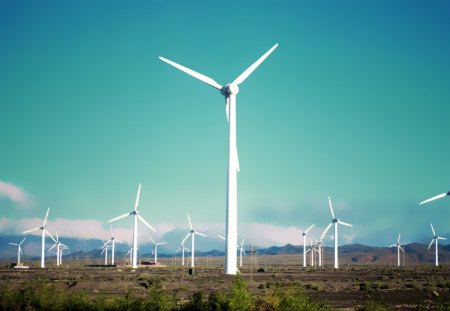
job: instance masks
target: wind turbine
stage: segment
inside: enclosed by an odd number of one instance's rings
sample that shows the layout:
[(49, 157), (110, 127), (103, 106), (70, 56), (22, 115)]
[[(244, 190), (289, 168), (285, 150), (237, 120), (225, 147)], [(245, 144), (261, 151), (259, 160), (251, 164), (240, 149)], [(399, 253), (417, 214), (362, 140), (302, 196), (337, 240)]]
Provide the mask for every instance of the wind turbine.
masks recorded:
[(104, 252), (105, 256), (104, 263), (105, 266), (108, 265), (108, 248), (110, 248), (110, 246), (108, 246), (108, 242), (110, 241), (108, 241), (103, 244), (102, 249), (101, 256)]
[(57, 261), (56, 265), (59, 266), (60, 264), (60, 252), (62, 247), (69, 248), (66, 245), (62, 244), (59, 240), (58, 232), (56, 232), (56, 240), (54, 245), (50, 247), (51, 248), (47, 251), (51, 251), (55, 246), (56, 248), (56, 257)]
[(428, 250), (429, 250), (433, 243), (434, 241), (435, 243), (435, 265), (438, 266), (438, 240), (446, 240), (446, 238), (438, 236), (435, 232), (435, 231), (432, 224), (430, 224), (431, 226), (432, 231), (434, 236), (429, 245)]
[(239, 267), (242, 267), (242, 256), (247, 254), (245, 252), (243, 246), (245, 239), (246, 238), (244, 238), (241, 243), (241, 244), (238, 245), (240, 254), (240, 263)]
[(303, 238), (303, 267), (306, 267), (306, 247), (307, 249), (306, 242), (306, 236), (308, 232), (309, 231), (316, 225), (314, 224), (313, 224), (304, 231), (303, 232), (295, 228), (291, 228), (301, 234), (302, 234)]
[(264, 54), (255, 62), (243, 72), (232, 82), (223, 86), (219, 84), (213, 79), (165, 58), (160, 56), (159, 59), (197, 79), (217, 89), (225, 98), (226, 105), (225, 109), (229, 126), (229, 146), (228, 169), (226, 210), (226, 247), (225, 270), (225, 274), (230, 274), (235, 275), (237, 271), (237, 253), (235, 247), (237, 244), (237, 173), (240, 169), (239, 164), (237, 147), (236, 142), (236, 96), (239, 91), (239, 85), (244, 82), (259, 65), (277, 48), (278, 44), (276, 44)]
[(389, 246), (389, 248), (396, 247), (397, 247), (397, 254), (398, 260), (397, 265), (399, 268), (400, 264), (400, 250), (404, 253), (405, 253), (404, 249), (401, 247), (400, 240), (400, 234), (399, 232), (397, 244), (392, 244), (394, 245)]
[(322, 260), (323, 244), (323, 239), (321, 239), (319, 238), (317, 245), (318, 243), (318, 263), (319, 267), (322, 267)]
[(42, 240), (41, 259), (41, 268), (45, 268), (45, 235), (48, 234), (52, 239), (52, 240), (56, 242), (56, 241), (53, 237), (46, 229), (46, 224), (50, 208), (48, 208), (46, 214), (45, 218), (41, 227), (37, 227), (23, 232), (23, 234), (24, 234), (40, 230), (42, 230)]
[(339, 268), (338, 261), (338, 225), (340, 224), (346, 226), (352, 227), (352, 225), (344, 222), (337, 218), (335, 216), (332, 205), (330, 196), (329, 198), (328, 196), (329, 201), (329, 205), (332, 217), (332, 221), (331, 222), (326, 228), (322, 234), (320, 238), (322, 241), (328, 231), (334, 223), (334, 242), (335, 246), (334, 259), (334, 267), (335, 269)]
[(110, 223), (128, 216), (134, 216), (133, 237), (133, 245), (132, 268), (135, 269), (137, 268), (137, 239), (138, 229), (137, 225), (138, 223), (138, 219), (149, 228), (155, 232), (157, 231), (139, 214), (138, 209), (140, 194), (141, 188), (141, 184), (139, 184), (138, 190), (135, 203), (134, 210), (130, 212), (109, 220), (108, 223)]
[[(106, 245), (111, 244), (111, 265), (114, 265), (115, 261), (115, 241), (120, 242), (120, 241), (115, 239), (112, 228), (112, 225), (110, 225), (110, 228), (111, 236), (109, 240), (105, 242), (102, 248), (108, 246)], [(106, 250), (107, 252), (107, 249)]]
[(421, 202), (420, 203), (421, 205), (429, 202), (432, 201), (442, 198), (446, 196), (450, 196), (450, 191), (448, 191), (448, 192), (437, 195)]
[(184, 243), (180, 245), (182, 246), (174, 252), (177, 253), (180, 251), (182, 251), (182, 266), (184, 266), (185, 262), (185, 251), (186, 249), (189, 253), (190, 250), (184, 246)]
[(21, 254), (23, 254), (21, 247), (21, 244), (25, 241), (26, 237), (21, 241), (21, 242), (17, 244), (18, 243), (8, 243), (11, 245), (17, 246), (18, 250), (17, 251), (17, 264), (20, 264), (20, 258)]
[(191, 236), (191, 268), (194, 268), (195, 264), (194, 263), (195, 243), (195, 237), (196, 233), (198, 235), (205, 236), (206, 238), (206, 235), (195, 230), (193, 228), (190, 217), (189, 212), (188, 214), (188, 218), (190, 229), (190, 231), (182, 241), (181, 244), (183, 246), (188, 237)]
[(154, 260), (156, 266), (157, 263), (157, 254), (158, 246), (161, 245), (168, 243), (166, 242), (161, 242), (157, 243), (150, 237), (149, 237), (152, 242), (153, 242), (154, 246), (152, 253), (154, 253)]

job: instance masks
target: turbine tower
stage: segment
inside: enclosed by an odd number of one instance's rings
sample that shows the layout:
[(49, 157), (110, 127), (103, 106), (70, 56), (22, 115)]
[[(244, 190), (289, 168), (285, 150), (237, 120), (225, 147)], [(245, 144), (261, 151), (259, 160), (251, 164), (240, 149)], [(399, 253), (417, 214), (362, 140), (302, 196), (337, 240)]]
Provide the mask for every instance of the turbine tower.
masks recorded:
[(306, 236), (308, 232), (309, 231), (316, 225), (314, 224), (313, 224), (304, 231), (303, 232), (295, 228), (291, 228), (294, 230), (300, 233), (303, 237), (303, 267), (306, 267), (306, 247), (307, 249), (306, 242)]
[(255, 62), (242, 73), (232, 82), (223, 86), (219, 84), (213, 79), (160, 56), (159, 59), (180, 70), (209, 85), (217, 89), (225, 98), (226, 105), (225, 109), (229, 126), (229, 145), (228, 168), (227, 190), (226, 209), (226, 245), (225, 268), (225, 274), (235, 275), (237, 271), (237, 254), (236, 250), (237, 240), (237, 173), (240, 169), (236, 141), (236, 96), (239, 91), (239, 85), (246, 80), (257, 67), (277, 48), (278, 44), (276, 44), (264, 54)]
[(182, 241), (181, 244), (184, 248), (184, 244), (188, 237), (191, 236), (191, 268), (194, 268), (195, 264), (194, 263), (195, 243), (195, 235), (199, 235), (207, 237), (206, 236), (206, 235), (195, 230), (193, 228), (190, 217), (189, 212), (188, 214), (188, 218), (190, 229), (190, 231)]
[(334, 224), (334, 251), (334, 267), (335, 269), (339, 268), (338, 261), (338, 224), (342, 225), (352, 227), (352, 225), (344, 222), (337, 218), (335, 216), (332, 205), (330, 196), (329, 198), (328, 196), (329, 205), (332, 217), (332, 221), (331, 222), (326, 228), (322, 234), (320, 238), (322, 241), (326, 234), (333, 224)]
[(400, 240), (400, 235), (399, 233), (397, 244), (392, 244), (394, 245), (389, 246), (389, 248), (396, 247), (397, 247), (397, 255), (398, 259), (397, 261), (397, 265), (399, 268), (401, 264), (400, 257), (400, 250), (404, 253), (405, 253), (404, 249), (401, 247)]
[(450, 191), (448, 191), (448, 192), (437, 195), (421, 202), (420, 203), (421, 205), (438, 199), (448, 196), (450, 196)]
[(134, 210), (130, 212), (109, 220), (108, 223), (110, 223), (128, 216), (134, 216), (133, 237), (132, 266), (133, 270), (137, 268), (137, 252), (138, 248), (137, 246), (138, 240), (137, 242), (138, 229), (137, 224), (138, 226), (138, 219), (149, 228), (155, 232), (157, 231), (139, 214), (138, 209), (140, 194), (141, 188), (141, 184), (139, 184), (135, 203)]
[(21, 257), (20, 259), (21, 254), (23, 254), (21, 247), (21, 244), (25, 241), (26, 237), (21, 241), (21, 242), (17, 244), (18, 243), (9, 243), (10, 245), (17, 246), (18, 250), (17, 251), (17, 264), (20, 264), (20, 261)]
[(428, 250), (429, 250), (433, 243), (434, 241), (435, 243), (435, 265), (437, 266), (439, 265), (438, 258), (438, 240), (447, 240), (445, 239), (447, 238), (441, 237), (436, 234), (432, 224), (430, 224), (431, 226), (432, 231), (434, 236), (429, 245)]
[(41, 258), (41, 268), (45, 268), (45, 237), (47, 233), (52, 239), (52, 240), (56, 242), (56, 241), (53, 237), (46, 229), (46, 224), (50, 208), (48, 208), (46, 214), (45, 218), (41, 227), (37, 227), (23, 232), (23, 234), (24, 234), (40, 230), (42, 230), (42, 239)]
[(150, 237), (149, 237), (152, 242), (153, 242), (154, 246), (152, 253), (154, 254), (154, 261), (156, 266), (157, 262), (157, 255), (158, 247), (159, 245), (163, 245), (167, 243), (168, 242), (161, 242), (157, 243)]

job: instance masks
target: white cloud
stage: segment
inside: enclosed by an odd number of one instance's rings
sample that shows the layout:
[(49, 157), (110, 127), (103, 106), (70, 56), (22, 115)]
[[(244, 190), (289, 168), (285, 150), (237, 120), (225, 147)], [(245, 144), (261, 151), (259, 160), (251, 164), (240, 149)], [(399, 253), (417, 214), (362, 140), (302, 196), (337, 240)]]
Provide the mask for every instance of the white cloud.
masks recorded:
[(0, 181), (0, 198), (5, 198), (9, 200), (14, 203), (24, 207), (29, 207), (32, 205), (32, 201), (33, 201), (30, 195), (21, 188), (11, 183)]

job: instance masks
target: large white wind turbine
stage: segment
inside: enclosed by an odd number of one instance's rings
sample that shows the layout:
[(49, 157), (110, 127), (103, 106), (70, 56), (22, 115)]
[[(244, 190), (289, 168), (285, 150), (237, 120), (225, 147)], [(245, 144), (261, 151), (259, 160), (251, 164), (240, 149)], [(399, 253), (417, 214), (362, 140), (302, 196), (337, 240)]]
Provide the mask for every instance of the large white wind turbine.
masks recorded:
[(400, 235), (399, 233), (397, 244), (392, 244), (394, 245), (389, 246), (389, 248), (396, 247), (397, 247), (397, 255), (398, 259), (397, 262), (397, 266), (399, 267), (401, 263), (400, 258), (400, 251), (405, 252), (403, 248), (401, 247), (400, 240)]
[(195, 244), (195, 235), (199, 235), (207, 237), (206, 236), (206, 235), (193, 229), (189, 213), (188, 214), (188, 218), (190, 229), (190, 231), (182, 241), (181, 244), (184, 248), (184, 244), (190, 235), (191, 237), (191, 267), (192, 269), (195, 265), (194, 262)]
[(55, 246), (56, 248), (56, 257), (57, 261), (56, 265), (59, 266), (61, 262), (61, 258), (60, 253), (62, 250), (62, 248), (68, 248), (68, 247), (59, 241), (58, 231), (57, 233), (56, 231), (56, 239), (55, 244), (47, 251), (51, 251)]
[(434, 236), (429, 245), (428, 250), (432, 245), (434, 241), (435, 243), (435, 265), (437, 266), (439, 265), (438, 258), (438, 240), (446, 240), (446, 238), (438, 236), (435, 232), (435, 231), (432, 224), (430, 224), (431, 226), (432, 231)]
[(237, 244), (237, 173), (240, 169), (239, 164), (237, 147), (236, 142), (236, 96), (239, 91), (239, 85), (246, 80), (257, 67), (277, 48), (278, 44), (276, 44), (264, 54), (255, 62), (242, 73), (232, 82), (223, 86), (219, 84), (213, 79), (169, 60), (163, 57), (159, 57), (159, 59), (180, 70), (209, 85), (220, 91), (225, 98), (226, 104), (226, 113), (229, 126), (229, 146), (228, 169), (227, 193), (226, 208), (227, 206), (226, 217), (226, 246), (225, 269), (225, 273), (235, 275), (237, 271), (237, 254), (235, 248)]
[(37, 227), (23, 232), (23, 234), (32, 232), (40, 230), (42, 230), (42, 240), (41, 259), (41, 268), (44, 268), (45, 266), (45, 235), (48, 234), (52, 239), (52, 240), (56, 242), (56, 241), (53, 237), (46, 229), (46, 224), (50, 208), (48, 208), (46, 214), (44, 221), (41, 227)]
[(25, 241), (26, 237), (21, 241), (21, 242), (17, 244), (18, 243), (8, 243), (11, 245), (17, 246), (17, 259), (18, 257), (17, 261), (17, 264), (20, 264), (21, 254), (23, 254), (21, 247), (21, 244)]
[(149, 228), (155, 232), (157, 231), (139, 214), (138, 209), (140, 194), (141, 188), (141, 184), (139, 184), (135, 203), (134, 210), (130, 212), (109, 220), (108, 223), (110, 223), (128, 216), (134, 216), (133, 237), (133, 245), (132, 268), (135, 269), (137, 268), (137, 253), (138, 247), (137, 243), (138, 226), (137, 228), (138, 220), (138, 219)]
[(448, 191), (448, 192), (437, 195), (430, 198), (421, 202), (420, 203), (420, 204), (424, 204), (447, 196), (450, 196), (450, 191)]
[(320, 238), (322, 241), (326, 234), (333, 224), (334, 224), (334, 242), (335, 246), (334, 257), (334, 268), (339, 268), (338, 261), (338, 224), (342, 225), (352, 227), (352, 225), (344, 222), (337, 218), (335, 216), (332, 205), (330, 196), (329, 198), (328, 196), (329, 205), (332, 217), (332, 221), (331, 222), (326, 228), (322, 234)]
[(154, 246), (153, 250), (152, 251), (153, 255), (154, 253), (154, 260), (156, 266), (157, 263), (157, 257), (158, 247), (159, 245), (163, 245), (167, 243), (168, 242), (160, 242), (158, 243), (154, 241), (151, 237), (149, 237), (152, 242), (153, 242)]
[(291, 228), (298, 232), (303, 236), (303, 267), (306, 267), (306, 247), (307, 249), (306, 242), (306, 236), (308, 232), (309, 231), (316, 225), (314, 224), (313, 224), (304, 231), (303, 232), (295, 228)]

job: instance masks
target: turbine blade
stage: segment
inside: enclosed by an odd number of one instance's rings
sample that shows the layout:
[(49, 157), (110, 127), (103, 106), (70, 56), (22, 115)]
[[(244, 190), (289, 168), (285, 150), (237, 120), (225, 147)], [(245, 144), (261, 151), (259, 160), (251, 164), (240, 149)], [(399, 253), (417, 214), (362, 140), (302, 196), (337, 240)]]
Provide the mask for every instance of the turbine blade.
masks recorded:
[(298, 233), (302, 233), (302, 231), (294, 227), (291, 227), (291, 229), (298, 232)]
[(322, 234), (320, 238), (322, 240), (325, 236), (329, 229), (331, 228), (332, 224), (333, 223), (329, 223), (328, 225)]
[(448, 193), (444, 193), (437, 195), (421, 202), (420, 203), (421, 205), (429, 202), (432, 201), (442, 198), (448, 195)]
[(138, 189), (137, 195), (135, 203), (134, 211), (136, 211), (138, 207), (140, 197), (141, 185), (142, 184), (139, 184)]
[(109, 223), (113, 222), (126, 217), (130, 215), (130, 213), (127, 213), (122, 215), (107, 221)]
[(18, 246), (20, 244), (12, 243), (8, 243), (11, 245)]
[(32, 232), (39, 230), (40, 230), (40, 227), (38, 227), (22, 232), (24, 234)]
[(56, 241), (59, 241), (59, 238), (57, 230), (56, 233)]
[(26, 239), (26, 237), (24, 237), (24, 239), (18, 244), (21, 245)]
[(401, 246), (399, 247), (402, 252), (405, 253), (405, 251)]
[(398, 237), (398, 242), (396, 243), (400, 243), (400, 233)]
[(189, 213), (188, 214), (188, 218), (189, 224), (191, 231), (193, 229), (190, 217)]
[(225, 101), (226, 99), (226, 106), (225, 108), (226, 112), (227, 122), (229, 122), (229, 96), (226, 96)]
[(154, 244), (157, 244), (152, 238), (150, 235), (149, 238)]
[(177, 253), (182, 250), (181, 249), (181, 248), (178, 249), (174, 252)]
[(19, 247), (19, 251), (22, 256), (23, 254), (21, 247), (20, 249)]
[(43, 227), (45, 227), (47, 220), (50, 208), (48, 208), (46, 214), (43, 224)]
[(110, 240), (106, 241), (103, 245), (102, 248), (106, 247), (111, 241), (112, 240)]
[(48, 249), (48, 252), (52, 250), (57, 244), (55, 243), (53, 246)]
[(184, 243), (187, 239), (189, 237), (190, 233), (188, 233), (183, 240), (182, 239), (181, 245), (184, 245)]
[(245, 239), (246, 238), (244, 238), (241, 243), (241, 245), (240, 243), (241, 247), (243, 246)]
[(239, 85), (240, 84), (245, 81), (245, 80), (261, 63), (278, 47), (278, 43), (277, 43), (265, 53), (256, 61), (242, 73), (233, 81), (233, 84)]
[(436, 236), (436, 234), (433, 226), (432, 223), (430, 223), (432, 231), (434, 236)]
[(329, 201), (329, 205), (333, 220), (335, 217), (335, 216), (332, 205), (330, 196), (328, 197)]
[(161, 243), (157, 243), (157, 245), (163, 245), (168, 243), (166, 242), (159, 242)]
[(206, 235), (200, 232), (195, 231), (194, 234), (200, 235), (206, 237)]
[(70, 248), (64, 244), (60, 243), (60, 246), (66, 248)]
[(338, 220), (338, 223), (345, 226), (353, 227), (353, 225), (343, 222), (340, 220)]
[(190, 69), (165, 58), (160, 56), (159, 59), (180, 70), (203, 82), (219, 90), (223, 87), (219, 84), (213, 79), (209, 77)]
[(235, 150), (234, 154), (235, 153), (236, 169), (237, 172), (240, 172), (240, 167), (238, 155), (237, 146), (235, 146)]
[(149, 228), (153, 231), (156, 232), (156, 229), (155, 229), (146, 221), (145, 220), (141, 215), (137, 215), (139, 220), (143, 223)]
[(391, 248), (398, 245), (394, 244), (388, 247)]
[(433, 238), (430, 243), (428, 249), (429, 250), (433, 243), (435, 239)]
[(305, 234), (315, 226), (315, 224), (312, 224), (311, 226), (307, 228), (304, 232)]
[(447, 238), (437, 236), (439, 237), (436, 237), (440, 240), (447, 240)]
[(221, 235), (217, 234), (217, 235), (220, 239), (225, 240), (225, 239), (226, 238)]
[(58, 242), (50, 233), (48, 230), (44, 229), (45, 233), (49, 235), (50, 237), (55, 243)]
[(245, 251), (243, 249), (242, 251), (243, 255), (247, 256), (245, 255), (247, 255)]

